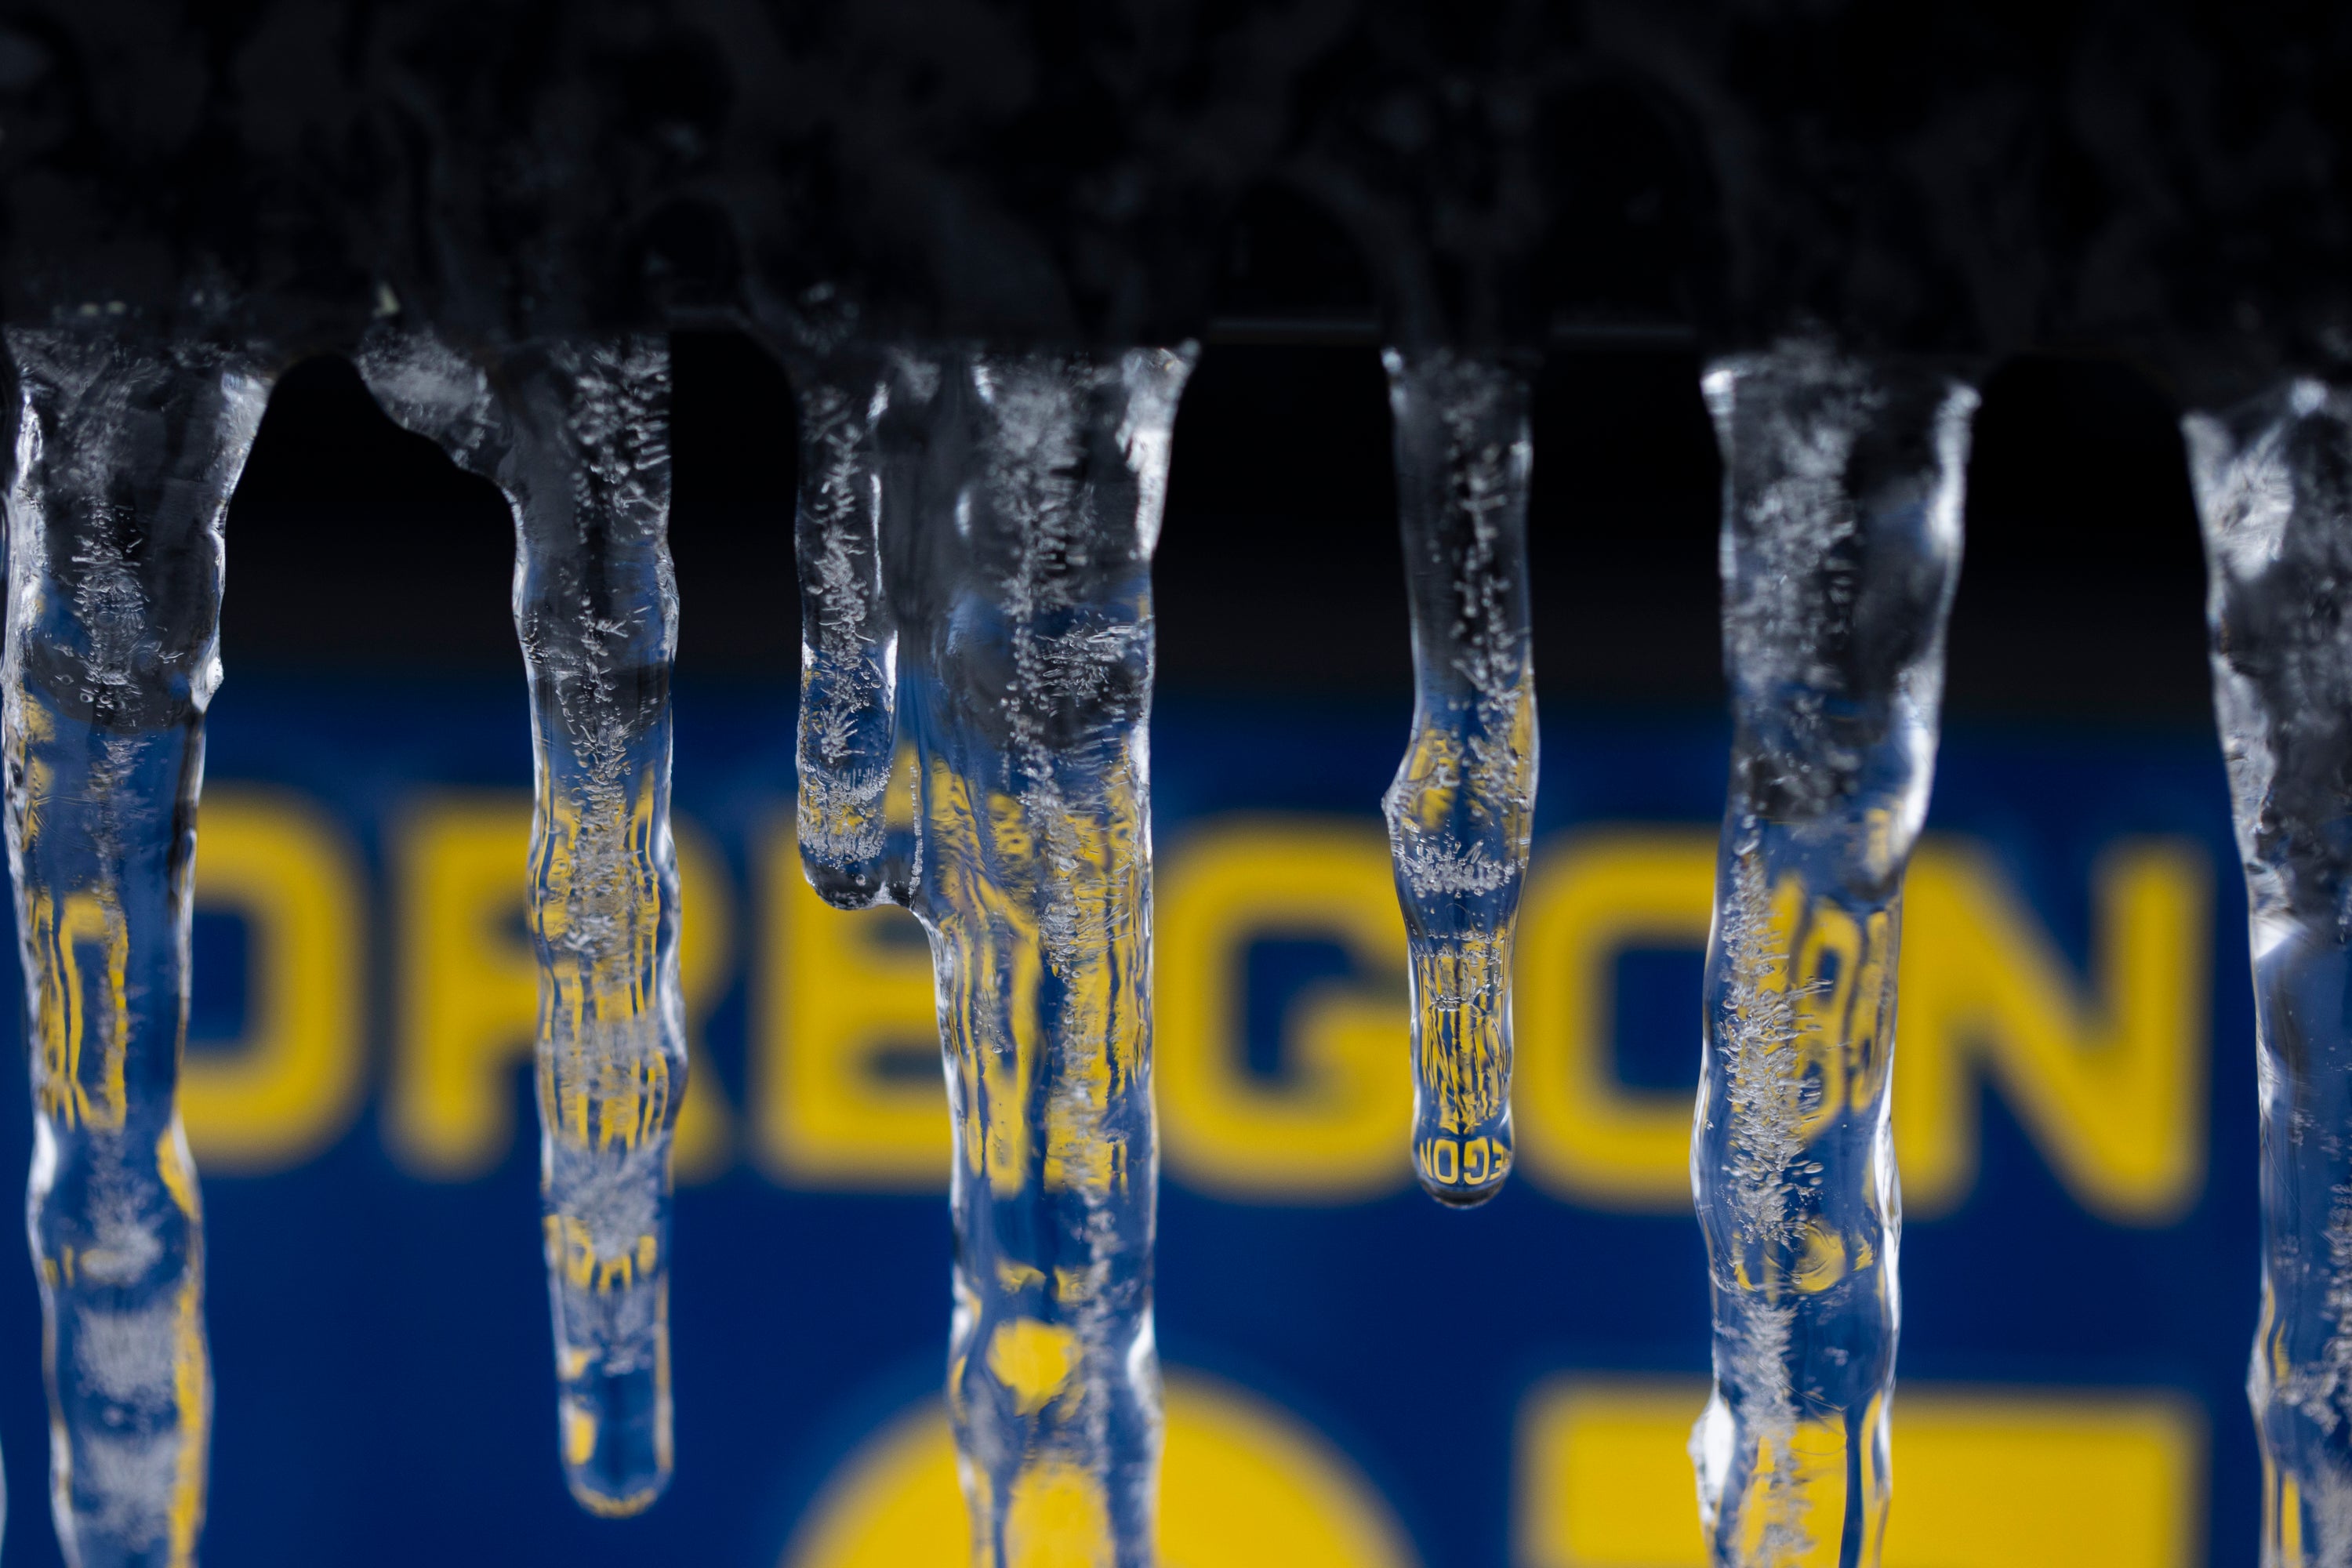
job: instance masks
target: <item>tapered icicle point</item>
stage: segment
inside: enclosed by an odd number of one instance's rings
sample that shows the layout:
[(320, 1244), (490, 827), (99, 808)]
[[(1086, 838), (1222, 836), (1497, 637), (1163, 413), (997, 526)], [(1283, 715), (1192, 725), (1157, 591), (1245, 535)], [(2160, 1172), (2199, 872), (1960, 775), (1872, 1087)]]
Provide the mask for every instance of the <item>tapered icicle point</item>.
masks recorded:
[(2352, 1563), (2352, 1028), (2345, 1006), (2352, 987), (2352, 393), (2301, 380), (2222, 415), (2194, 414), (2184, 421), (2207, 554), (2215, 700), (2250, 901), (2262, 1155), (2263, 1301), (2248, 1385), (2265, 1469), (2264, 1568), (2340, 1568)]
[[(1158, 1160), (1150, 1076), (1149, 749), (1145, 731), (1152, 675), (1150, 567), (1162, 510), (1176, 401), (1192, 361), (1189, 351), (1008, 356), (953, 351), (892, 356), (874, 428), (884, 586), (898, 637), (897, 714), (915, 798), (913, 832), (887, 847), (884, 893), (913, 909), (931, 939), (955, 1148), (951, 1195), (956, 1244), (948, 1394), (973, 1531), (973, 1561), (986, 1568), (1047, 1563), (1145, 1568), (1154, 1561), (1161, 1405), (1151, 1305)], [(803, 530), (803, 593), (822, 593), (835, 536)]]
[(1887, 1439), (1898, 1323), (1899, 1196), (1889, 1125), (1900, 884), (1927, 808), (1937, 742), (1945, 621), (1960, 560), (1963, 484), (1974, 392), (1926, 369), (1858, 363), (1813, 345), (1794, 343), (1712, 366), (1704, 384), (1725, 463), (1724, 629), (1736, 732), (1706, 977), (1702, 1068), (1692, 1160), (1695, 1198), (1709, 1253), (1716, 1390), (1690, 1440), (1712, 1559), (1721, 1568), (1875, 1565), (1890, 1493)]
[(887, 896), (904, 897), (903, 851), (894, 872), (885, 809), (894, 755), (898, 637), (883, 594), (880, 541), (882, 479), (877, 466), (876, 425), (888, 408), (889, 384), (874, 356), (841, 352), (801, 378), (798, 396), (801, 458), (796, 537), (802, 610), (803, 654), (797, 744), (798, 832), (804, 872), (814, 889), (838, 908), (863, 909)]
[(7, 513), (9, 605), (0, 708), (6, 757), (6, 832), (15, 886), (36, 1118), (28, 1219), (47, 1329), (44, 1351), (52, 1422), (52, 1506), (60, 1545), (69, 1563), (163, 1567), (193, 1563), (204, 1510), (211, 1391), (203, 1305), (203, 1237), (197, 1184), (178, 1114), (176, 1090), (186, 1018), (192, 883), (205, 709), (220, 678), (217, 652), (224, 513), (260, 422), (268, 384), (249, 363), (216, 349), (11, 328), (5, 336), (18, 380), (18, 426)]
[(1517, 370), (1494, 360), (1442, 351), (1409, 355), (1391, 349), (1387, 353), (1401, 516), (1412, 625), (1416, 695), (1412, 742), (1383, 802), (1410, 949), (1414, 1169), (1424, 1190), (1446, 1205), (1473, 1205), (1497, 1194), (1513, 1163), (1511, 931), (1528, 861), (1538, 758), (1526, 549), (1526, 516), (1531, 460), (1527, 384)]
[(668, 1313), (672, 1133), (686, 1086), (685, 1031), (677, 973), (678, 893), (670, 822), (671, 681), (678, 609), (667, 544), (669, 361), (658, 338), (541, 342), (505, 351), (489, 373), (427, 338), (387, 335), (362, 355), (362, 372), (389, 412), (502, 487), (517, 519), (514, 615), (530, 676), (537, 803), (530, 851), (530, 914), (541, 967), (538, 1058), (544, 1235), (555, 1333), (560, 1454), (573, 1497), (597, 1515), (629, 1515), (650, 1505), (670, 1480), (673, 1460)]

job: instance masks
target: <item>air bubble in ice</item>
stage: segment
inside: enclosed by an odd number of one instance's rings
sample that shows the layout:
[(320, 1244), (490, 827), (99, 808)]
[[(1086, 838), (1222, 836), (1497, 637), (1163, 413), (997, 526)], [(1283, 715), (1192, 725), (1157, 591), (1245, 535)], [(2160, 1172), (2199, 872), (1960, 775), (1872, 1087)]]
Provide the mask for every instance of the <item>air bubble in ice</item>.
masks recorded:
[(1815, 344), (1795, 342), (1715, 365), (1704, 383), (1724, 459), (1723, 618), (1736, 731), (1705, 988), (1705, 1047), (1692, 1160), (1695, 1196), (1707, 1245), (1715, 1323), (1715, 1394), (1690, 1442), (1715, 1562), (1751, 1568), (1874, 1563), (1888, 1500), (1887, 1429), (1898, 1321), (1899, 1205), (1888, 1117), (1900, 883), (1926, 810), (1936, 748), (1946, 617), (1957, 574), (1972, 391), (1927, 368), (1862, 363)]
[(624, 1516), (647, 1508), (668, 1484), (674, 1461), (667, 1315), (672, 1134), (687, 1084), (684, 1015), (677, 977), (678, 890), (670, 821), (671, 684), (678, 608), (667, 542), (669, 359), (665, 343), (648, 336), (516, 344), (478, 361), (427, 335), (384, 328), (361, 354), (361, 372), (387, 411), (504, 490), (517, 523), (513, 612), (530, 679), (537, 802), (529, 854), (530, 915), (541, 972), (538, 1049), (544, 1241), (556, 1342), (560, 1455), (572, 1495), (592, 1513)]
[(1383, 803), (1410, 953), (1414, 1168), (1425, 1191), (1450, 1205), (1475, 1205), (1497, 1194), (1513, 1163), (1511, 954), (1513, 926), (1528, 860), (1538, 763), (1525, 520), (1531, 463), (1528, 384), (1513, 364), (1445, 349), (1411, 353), (1387, 353), (1417, 690), (1411, 742)]

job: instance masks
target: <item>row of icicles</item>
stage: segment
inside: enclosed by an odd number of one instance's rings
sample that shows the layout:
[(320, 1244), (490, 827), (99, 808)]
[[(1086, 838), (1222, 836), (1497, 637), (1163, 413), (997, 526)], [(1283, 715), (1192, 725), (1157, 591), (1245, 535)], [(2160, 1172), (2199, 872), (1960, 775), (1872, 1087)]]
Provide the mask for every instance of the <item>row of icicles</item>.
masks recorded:
[[(802, 357), (800, 841), (810, 880), (835, 905), (904, 904), (930, 934), (954, 1142), (954, 1309), (948, 1389), (980, 1564), (1150, 1563), (1161, 1421), (1150, 1300), (1157, 1159), (1150, 1093), (1149, 861), (1150, 573), (1190, 349), (1102, 354), (847, 348)], [(1717, 1388), (1691, 1443), (1718, 1564), (1874, 1563), (1888, 1500), (1899, 1209), (1888, 1124), (1900, 886), (1930, 787), (1974, 392), (1939, 373), (1796, 342), (1713, 365), (1704, 383), (1725, 458), (1724, 629), (1736, 730), (1706, 973), (1693, 1184), (1711, 1261)], [(209, 1412), (198, 1188), (176, 1112), (205, 710), (216, 683), (223, 519), (278, 367), (260, 353), (85, 331), (9, 330), (21, 404), (7, 511), (6, 823), (26, 986), (37, 1133), (30, 1215), (47, 1321), (56, 1527), (75, 1564), (193, 1563), (203, 1512)], [(541, 342), (481, 354), (387, 329), (358, 358), (391, 415), (504, 490), (517, 523), (514, 615), (530, 676), (537, 773), (529, 902), (542, 973), (538, 1065), (545, 1247), (555, 1327), (560, 1456), (573, 1495), (600, 1515), (644, 1510), (670, 1478), (670, 1134), (686, 1087), (669, 805), (676, 591), (667, 546), (668, 353), (656, 337)], [(2187, 421), (2210, 554), (2217, 690), (2253, 905), (2264, 1114), (2265, 1305), (2252, 1388), (2268, 1470), (2270, 1548), (2352, 1562), (2352, 1052), (2343, 1010), (2352, 958), (2352, 399), (2299, 382), (2232, 413)], [(1433, 1197), (1462, 1206), (1491, 1197), (1512, 1167), (1510, 939), (1531, 836), (1537, 752), (1525, 529), (1531, 453), (1523, 364), (1444, 351), (1387, 354), (1418, 689), (1409, 747), (1384, 803), (1410, 948), (1413, 1169)]]

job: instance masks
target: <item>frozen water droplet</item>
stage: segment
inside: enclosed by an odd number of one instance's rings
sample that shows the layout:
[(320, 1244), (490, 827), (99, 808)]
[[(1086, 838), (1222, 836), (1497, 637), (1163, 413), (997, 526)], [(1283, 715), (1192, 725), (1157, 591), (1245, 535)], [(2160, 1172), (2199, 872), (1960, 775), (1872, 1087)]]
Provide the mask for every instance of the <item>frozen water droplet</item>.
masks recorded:
[(1497, 361), (1444, 351), (1411, 354), (1387, 353), (1416, 679), (1413, 736), (1383, 804), (1409, 942), (1414, 1096), (1413, 1164), (1423, 1189), (1448, 1205), (1475, 1205), (1497, 1194), (1513, 1163), (1511, 931), (1528, 861), (1538, 760), (1526, 547), (1526, 513), (1531, 461), (1528, 387), (1518, 371)]

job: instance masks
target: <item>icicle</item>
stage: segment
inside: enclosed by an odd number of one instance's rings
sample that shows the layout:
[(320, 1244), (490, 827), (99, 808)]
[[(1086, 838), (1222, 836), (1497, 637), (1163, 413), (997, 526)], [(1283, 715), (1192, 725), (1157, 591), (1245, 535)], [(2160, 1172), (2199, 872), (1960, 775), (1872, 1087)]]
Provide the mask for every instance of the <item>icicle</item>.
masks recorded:
[(530, 853), (530, 917), (542, 968), (538, 1067), (545, 1243), (554, 1322), (562, 1460), (574, 1498), (591, 1512), (615, 1517), (646, 1509), (668, 1483), (673, 1456), (667, 1307), (672, 1131), (687, 1082), (683, 1015), (677, 982), (678, 894), (669, 821), (670, 684), (677, 608), (667, 540), (668, 356), (658, 338), (547, 342), (506, 352), (491, 375), (427, 338), (381, 339), (362, 357), (362, 369), (376, 395), (400, 422), (440, 440), (460, 464), (496, 479), (513, 506), (519, 542), (513, 607), (530, 680), (538, 800)]
[(1691, 1438), (1714, 1563), (1748, 1568), (1875, 1564), (1890, 1489), (1886, 1446), (1898, 1320), (1899, 1196), (1888, 1121), (1901, 879), (1926, 811), (1937, 741), (1945, 619), (1960, 558), (1963, 482), (1974, 392), (1938, 374), (1852, 361), (1813, 345), (1793, 344), (1716, 364), (1705, 379), (1726, 468), (1723, 618), (1736, 731), (1706, 971), (1702, 1074), (1691, 1163), (1714, 1293), (1716, 1392)]
[(1412, 619), (1416, 694), (1412, 741), (1384, 800), (1392, 858), (1409, 938), (1414, 1096), (1413, 1166), (1425, 1191), (1449, 1205), (1478, 1205), (1498, 1192), (1511, 1166), (1511, 934), (1528, 858), (1537, 773), (1537, 734), (1525, 538), (1531, 454), (1526, 384), (1517, 370), (1495, 361), (1440, 351), (1412, 356), (1387, 351), (1402, 523)]
[(2184, 421), (2207, 552), (2215, 699), (2251, 906), (2262, 1151), (2263, 1304), (2248, 1384), (2265, 1468), (2264, 1568), (2352, 1564), (2352, 1030), (2345, 1006), (2352, 992), (2352, 394), (2301, 380), (2223, 415), (2192, 415)]
[[(924, 921), (933, 949), (955, 1148), (951, 1198), (957, 1242), (948, 1389), (979, 1562), (993, 1568), (1054, 1561), (1135, 1568), (1153, 1561), (1161, 1403), (1150, 1306), (1158, 1152), (1150, 1089), (1148, 714), (1151, 679), (1150, 563), (1160, 517), (1176, 403), (1191, 353), (1137, 350), (1106, 361), (1077, 354), (893, 356), (874, 432), (886, 588), (899, 642), (897, 708), (917, 799), (909, 887), (887, 888)], [(828, 605), (829, 531), (803, 528), (803, 597)], [(866, 686), (865, 724), (886, 700)], [(887, 644), (868, 630), (850, 657)]]
[(15, 884), (36, 1120), (28, 1215), (45, 1313), (56, 1528), (68, 1562), (96, 1564), (192, 1564), (204, 1509), (211, 1394), (203, 1308), (203, 1239), (198, 1190), (177, 1110), (176, 1089), (186, 1017), (192, 879), (205, 710), (216, 684), (224, 512), (263, 415), (268, 383), (251, 363), (215, 349), (11, 328), (5, 337), (18, 379), (19, 419), (7, 518), (10, 603), (4, 668), (7, 837)]
[(803, 868), (813, 887), (830, 902), (850, 910), (868, 907), (886, 895), (905, 899), (903, 850), (892, 876), (885, 805), (893, 763), (898, 638), (883, 593), (880, 545), (881, 478), (875, 462), (875, 426), (888, 408), (888, 383), (872, 357), (843, 352), (800, 376), (801, 476), (796, 535), (802, 604), (803, 665), (798, 728), (798, 826)]

